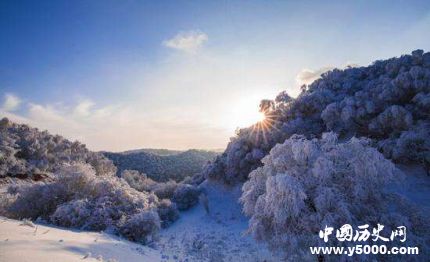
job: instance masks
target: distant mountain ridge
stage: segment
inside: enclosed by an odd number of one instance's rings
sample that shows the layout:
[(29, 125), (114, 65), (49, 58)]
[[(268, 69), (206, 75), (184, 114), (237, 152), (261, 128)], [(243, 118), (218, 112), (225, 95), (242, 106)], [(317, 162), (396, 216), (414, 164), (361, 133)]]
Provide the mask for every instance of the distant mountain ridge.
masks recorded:
[(103, 152), (104, 156), (111, 160), (118, 169), (118, 174), (125, 170), (135, 170), (145, 174), (154, 180), (159, 181), (166, 181), (170, 180), (181, 181), (186, 177), (194, 175), (201, 172), (204, 166), (209, 162), (215, 159), (218, 154), (217, 152), (202, 150), (191, 149), (186, 151), (182, 151), (163, 149), (140, 149), (136, 150), (132, 150), (119, 153), (107, 152)]
[[(174, 155), (180, 154), (190, 150), (203, 151), (209, 152), (220, 153), (224, 152), (225, 148), (221, 148), (201, 149), (194, 149), (180, 150), (166, 149), (160, 148), (162, 149), (156, 148), (144, 148), (140, 149), (135, 149), (118, 152), (114, 152), (116, 153), (125, 154), (132, 154), (139, 153), (143, 152), (161, 156)], [(104, 153), (110, 153), (112, 152), (106, 151), (101, 151)]]
[(180, 154), (181, 153), (186, 151), (184, 150), (178, 150), (162, 149), (144, 148), (140, 149), (128, 150), (119, 153), (126, 154), (132, 154), (139, 153), (143, 152), (152, 154), (157, 155), (163, 156)]

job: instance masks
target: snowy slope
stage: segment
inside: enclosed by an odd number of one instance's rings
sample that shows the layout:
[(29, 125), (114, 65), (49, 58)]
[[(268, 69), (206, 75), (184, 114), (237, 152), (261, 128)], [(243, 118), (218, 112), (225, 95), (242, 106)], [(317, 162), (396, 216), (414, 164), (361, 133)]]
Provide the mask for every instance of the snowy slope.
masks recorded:
[[(112, 235), (104, 233), (84, 232), (43, 225), (35, 225), (38, 227), (23, 226), (21, 221), (0, 218), (0, 261), (16, 262), (27, 261), (73, 261), (127, 261), (164, 262), (179, 261), (183, 262), (206, 261), (226, 262), (231, 261), (268, 261), (280, 261), (279, 257), (275, 256), (262, 244), (257, 243), (249, 236), (245, 234), (248, 221), (241, 212), (241, 208), (237, 201), (240, 191), (240, 185), (230, 189), (220, 185), (205, 182), (203, 186), (206, 190), (208, 195), (210, 214), (207, 214), (202, 206), (198, 205), (190, 210), (182, 213), (180, 219), (168, 228), (161, 231), (158, 242), (149, 247), (130, 242)], [(399, 187), (392, 190), (405, 196), (427, 211), (430, 203), (428, 192), (430, 188), (430, 179), (422, 169), (402, 168), (406, 174), (405, 179)], [(88, 254), (92, 255), (84, 259)]]
[(41, 261), (45, 262), (70, 261), (139, 261), (161, 261), (159, 254), (156, 250), (140, 245), (129, 242), (105, 233), (82, 232), (35, 224), (34, 227), (24, 225), (19, 221), (0, 218), (0, 261), (17, 262), (36, 262)]
[(159, 246), (162, 253), (166, 258), (175, 256), (181, 261), (187, 258), (192, 261), (279, 261), (268, 250), (264, 245), (258, 243), (250, 236), (245, 234), (248, 225), (248, 221), (241, 212), (241, 208), (237, 200), (241, 192), (240, 185), (229, 189), (222, 186), (205, 182), (203, 186), (208, 194), (210, 214), (207, 214), (201, 204), (187, 212), (181, 213), (181, 218), (170, 227), (162, 231)]
[(410, 201), (416, 205), (425, 212), (430, 213), (430, 176), (424, 168), (420, 166), (409, 166), (399, 165), (397, 166), (405, 175), (404, 179), (400, 181), (401, 182), (391, 189), (392, 191), (405, 197)]
[[(181, 218), (170, 227), (161, 231), (159, 241), (149, 247), (133, 243), (105, 233), (85, 232), (37, 224), (33, 227), (24, 225), (19, 221), (2, 218), (0, 220), (0, 261), (16, 262), (29, 261), (35, 262), (42, 261), (97, 261), (97, 257), (104, 261), (125, 261), (130, 262), (137, 261), (154, 262), (161, 261), (165, 262), (172, 261), (251, 261), (280, 261), (270, 254), (266, 247), (257, 243), (249, 236), (243, 234), (247, 227), (247, 219), (242, 215), (237, 199), (240, 194), (240, 186), (228, 190), (221, 185), (205, 185), (208, 194), (210, 214), (207, 214), (201, 204), (188, 211), (181, 213)], [(92, 254), (87, 258), (83, 259), (87, 254)]]

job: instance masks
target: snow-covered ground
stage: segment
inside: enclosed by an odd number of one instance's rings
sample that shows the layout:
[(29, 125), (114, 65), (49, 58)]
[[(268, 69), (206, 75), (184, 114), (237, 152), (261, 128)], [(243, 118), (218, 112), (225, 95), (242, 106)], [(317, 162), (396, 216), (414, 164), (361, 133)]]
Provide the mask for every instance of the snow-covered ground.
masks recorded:
[(19, 221), (2, 218), (0, 220), (0, 261), (17, 262), (34, 262), (83, 261), (160, 261), (159, 252), (150, 248), (127, 241), (105, 233), (83, 232), (36, 224), (31, 226)]
[(408, 199), (413, 203), (417, 205), (428, 213), (430, 212), (430, 177), (428, 173), (422, 167), (418, 166), (397, 166), (405, 175), (405, 179), (395, 186), (392, 190), (393, 191), (404, 196)]
[[(263, 262), (280, 261), (279, 257), (275, 257), (264, 245), (258, 243), (250, 236), (245, 234), (248, 221), (241, 212), (241, 208), (237, 201), (240, 194), (240, 186), (229, 188), (216, 184), (204, 182), (203, 186), (208, 194), (210, 215), (206, 213), (202, 205), (198, 205), (190, 210), (182, 213), (180, 219), (166, 229), (161, 230), (158, 241), (148, 246), (140, 245), (106, 233), (86, 232), (38, 224), (33, 227), (19, 221), (4, 218), (0, 218), (0, 261), (16, 262), (61, 261), (123, 261), (166, 262), (175, 261), (179, 262), (208, 261), (248, 261)], [(430, 178), (422, 168), (402, 167), (401, 169), (406, 173), (405, 180), (393, 190), (405, 196), (425, 210), (430, 210), (429, 203)]]
[(268, 261), (280, 261), (274, 257), (263, 244), (257, 243), (251, 236), (246, 234), (248, 224), (248, 220), (241, 212), (241, 207), (237, 200), (241, 193), (240, 186), (230, 189), (214, 184), (204, 185), (208, 194), (210, 214), (207, 214), (201, 204), (187, 212), (181, 213), (182, 217), (170, 227), (162, 231), (158, 245), (162, 254), (166, 257), (171, 258), (177, 258), (181, 261), (200, 261)]
[(228, 189), (218, 185), (206, 185), (209, 202), (210, 214), (207, 214), (201, 204), (188, 211), (181, 213), (181, 218), (170, 227), (161, 231), (159, 241), (150, 247), (137, 244), (105, 233), (85, 232), (37, 224), (33, 227), (24, 224), (20, 221), (0, 218), (0, 261), (16, 262), (20, 261), (95, 261), (99, 260), (108, 261), (143, 261), (147, 262), (160, 261), (164, 262), (173, 261), (268, 261), (280, 261), (270, 253), (266, 247), (255, 242), (252, 237), (244, 234), (247, 227), (247, 219), (242, 215), (237, 199), (240, 194), (240, 187)]

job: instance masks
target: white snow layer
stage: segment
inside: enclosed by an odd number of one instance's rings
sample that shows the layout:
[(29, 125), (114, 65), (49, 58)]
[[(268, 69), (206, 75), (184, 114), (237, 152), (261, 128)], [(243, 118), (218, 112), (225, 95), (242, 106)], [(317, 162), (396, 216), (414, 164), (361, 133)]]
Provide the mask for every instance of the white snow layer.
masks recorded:
[(131, 262), (135, 261), (154, 262), (180, 261), (184, 262), (203, 261), (280, 261), (262, 244), (256, 243), (251, 236), (245, 234), (248, 221), (241, 213), (241, 206), (236, 202), (241, 192), (239, 186), (229, 190), (221, 185), (204, 185), (208, 194), (210, 214), (206, 214), (204, 208), (199, 205), (186, 212), (182, 212), (180, 219), (167, 229), (161, 230), (159, 241), (149, 246), (137, 244), (106, 233), (100, 233), (79, 231), (38, 224), (31, 225), (24, 225), (22, 221), (0, 218), (0, 261), (16, 262), (81, 261), (106, 261)]

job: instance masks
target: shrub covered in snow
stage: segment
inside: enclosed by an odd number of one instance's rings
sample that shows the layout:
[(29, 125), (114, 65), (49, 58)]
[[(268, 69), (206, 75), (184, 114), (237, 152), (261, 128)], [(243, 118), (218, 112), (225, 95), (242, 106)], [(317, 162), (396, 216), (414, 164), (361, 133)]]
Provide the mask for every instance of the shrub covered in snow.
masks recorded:
[(157, 209), (159, 217), (160, 217), (161, 225), (163, 228), (167, 227), (174, 222), (179, 218), (179, 212), (177, 208), (175, 203), (173, 203), (168, 199), (162, 199), (158, 205), (158, 209)]
[[(56, 174), (57, 179), (51, 183), (26, 186), (16, 190), (16, 199), (7, 209), (7, 216), (20, 219), (25, 218), (36, 219), (40, 217), (57, 225), (92, 230), (103, 230), (107, 229), (121, 234), (133, 240), (145, 242), (147, 238), (146, 234), (152, 238), (160, 226), (160, 221), (157, 213), (158, 199), (155, 195), (147, 192), (140, 192), (133, 189), (123, 180), (115, 176), (97, 176), (94, 168), (88, 165), (80, 164), (61, 168)], [(163, 210), (169, 207), (162, 203)]]
[[(200, 192), (195, 185), (183, 183), (178, 183), (172, 180), (165, 182), (156, 182), (149, 178), (145, 174), (141, 174), (137, 171), (131, 170), (126, 170), (121, 173), (121, 177), (133, 188), (142, 192), (151, 192), (160, 199), (164, 199), (159, 203), (159, 213), (162, 221), (162, 225), (166, 226), (178, 219), (177, 218), (177, 210), (186, 210), (198, 203), (198, 197)], [(175, 203), (171, 203), (172, 200)]]
[(138, 242), (145, 244), (152, 241), (156, 239), (158, 231), (160, 227), (160, 220), (158, 215), (155, 211), (147, 210), (146, 211), (142, 211), (135, 214), (130, 217), (120, 228), (120, 233), (129, 239), (133, 241)]
[(199, 199), (200, 191), (197, 187), (187, 184), (179, 184), (174, 193), (172, 200), (177, 206), (179, 210), (186, 210), (198, 203)]
[(404, 209), (409, 205), (386, 190), (388, 184), (401, 179), (401, 174), (390, 160), (385, 159), (383, 155), (374, 148), (369, 146), (370, 140), (353, 138), (343, 143), (337, 142), (337, 135), (333, 133), (324, 133), (321, 138), (309, 140), (300, 135), (295, 135), (281, 144), (276, 145), (262, 161), (264, 165), (251, 172), (249, 180), (243, 185), (243, 193), (240, 200), (243, 205), (243, 212), (250, 217), (249, 230), (257, 239), (269, 242), (273, 247), (282, 249), (290, 254), (300, 254), (301, 249), (324, 244), (323, 240), (318, 240), (318, 232), (326, 226), (337, 228), (345, 224), (357, 225), (368, 224), (375, 226), (379, 223), (385, 225), (387, 229), (394, 229), (399, 224), (408, 226), (408, 238), (409, 244), (414, 243), (423, 247), (422, 241), (428, 234), (428, 222), (421, 217), (414, 211)]
[(120, 177), (121, 177), (133, 188), (137, 190), (142, 192), (143, 191), (149, 192), (150, 191), (155, 187), (157, 183), (151, 179), (146, 176), (146, 174), (141, 174), (137, 171), (133, 170), (125, 170), (121, 173)]
[(3, 176), (29, 175), (56, 172), (63, 164), (84, 163), (90, 164), (95, 170), (97, 175), (110, 175), (115, 174), (116, 168), (112, 162), (99, 153), (89, 151), (84, 145), (78, 142), (72, 142), (57, 135), (52, 135), (45, 131), (40, 131), (35, 128), (31, 128), (26, 125), (22, 125), (11, 122), (7, 118), (3, 118), (0, 122), (0, 177)]
[(19, 188), (17, 194), (16, 193), (17, 199), (6, 209), (10, 217), (22, 219), (25, 218), (31, 218), (35, 219), (39, 217), (46, 218), (55, 211), (58, 205), (60, 205), (68, 200), (68, 195), (63, 185), (55, 184), (35, 184), (33, 185), (24, 185)]
[(158, 198), (163, 199), (172, 199), (174, 195), (174, 193), (177, 188), (179, 184), (174, 181), (170, 181), (163, 183), (164, 182), (157, 183), (151, 188), (151, 192), (153, 192)]
[(188, 184), (192, 185), (197, 186), (204, 182), (206, 178), (205, 179), (204, 171), (202, 171), (202, 172), (190, 177), (191, 176), (186, 177), (181, 183)]
[(133, 170), (125, 170), (121, 173), (121, 177), (133, 188), (139, 191), (151, 192), (155, 194), (159, 199), (172, 199), (174, 193), (178, 185), (179, 184), (172, 180), (165, 182), (156, 182), (146, 176), (146, 174), (141, 174), (137, 171)]
[(388, 157), (392, 158), (394, 161), (402, 163), (411, 164), (417, 163), (422, 165), (426, 168), (428, 173), (430, 173), (430, 123), (422, 122), (414, 126), (408, 130), (401, 132), (399, 137), (394, 137), (379, 142), (378, 146), (384, 154)]
[[(89, 221), (91, 218), (93, 208), (93, 204), (87, 199), (76, 199), (78, 200), (73, 200), (62, 204), (57, 207), (54, 212), (49, 218), (54, 224), (66, 227), (72, 227), (85, 229), (89, 223)], [(100, 228), (96, 227), (95, 230)]]
[[(295, 134), (303, 135), (308, 138), (320, 137), (323, 132), (334, 131), (343, 139), (347, 139), (353, 136), (367, 137), (373, 139), (379, 151), (396, 162), (401, 164), (405, 161), (411, 163), (422, 164), (430, 171), (428, 143), (421, 142), (427, 131), (423, 128), (430, 126), (430, 53), (425, 53), (421, 50), (415, 50), (412, 54), (375, 62), (371, 66), (348, 68), (344, 70), (335, 69), (324, 74), (317, 80), (302, 89), (302, 93), (295, 100), (282, 91), (272, 102), (264, 100), (259, 108), (265, 113), (267, 119), (248, 128), (240, 129), (235, 137), (231, 141), (222, 155), (204, 169), (204, 173), (207, 178), (221, 180), (227, 183), (233, 184), (239, 181), (246, 181), (250, 172), (262, 165), (261, 160), (277, 143), (282, 143), (288, 138)], [(410, 157), (406, 144), (415, 144), (417, 158)]]

